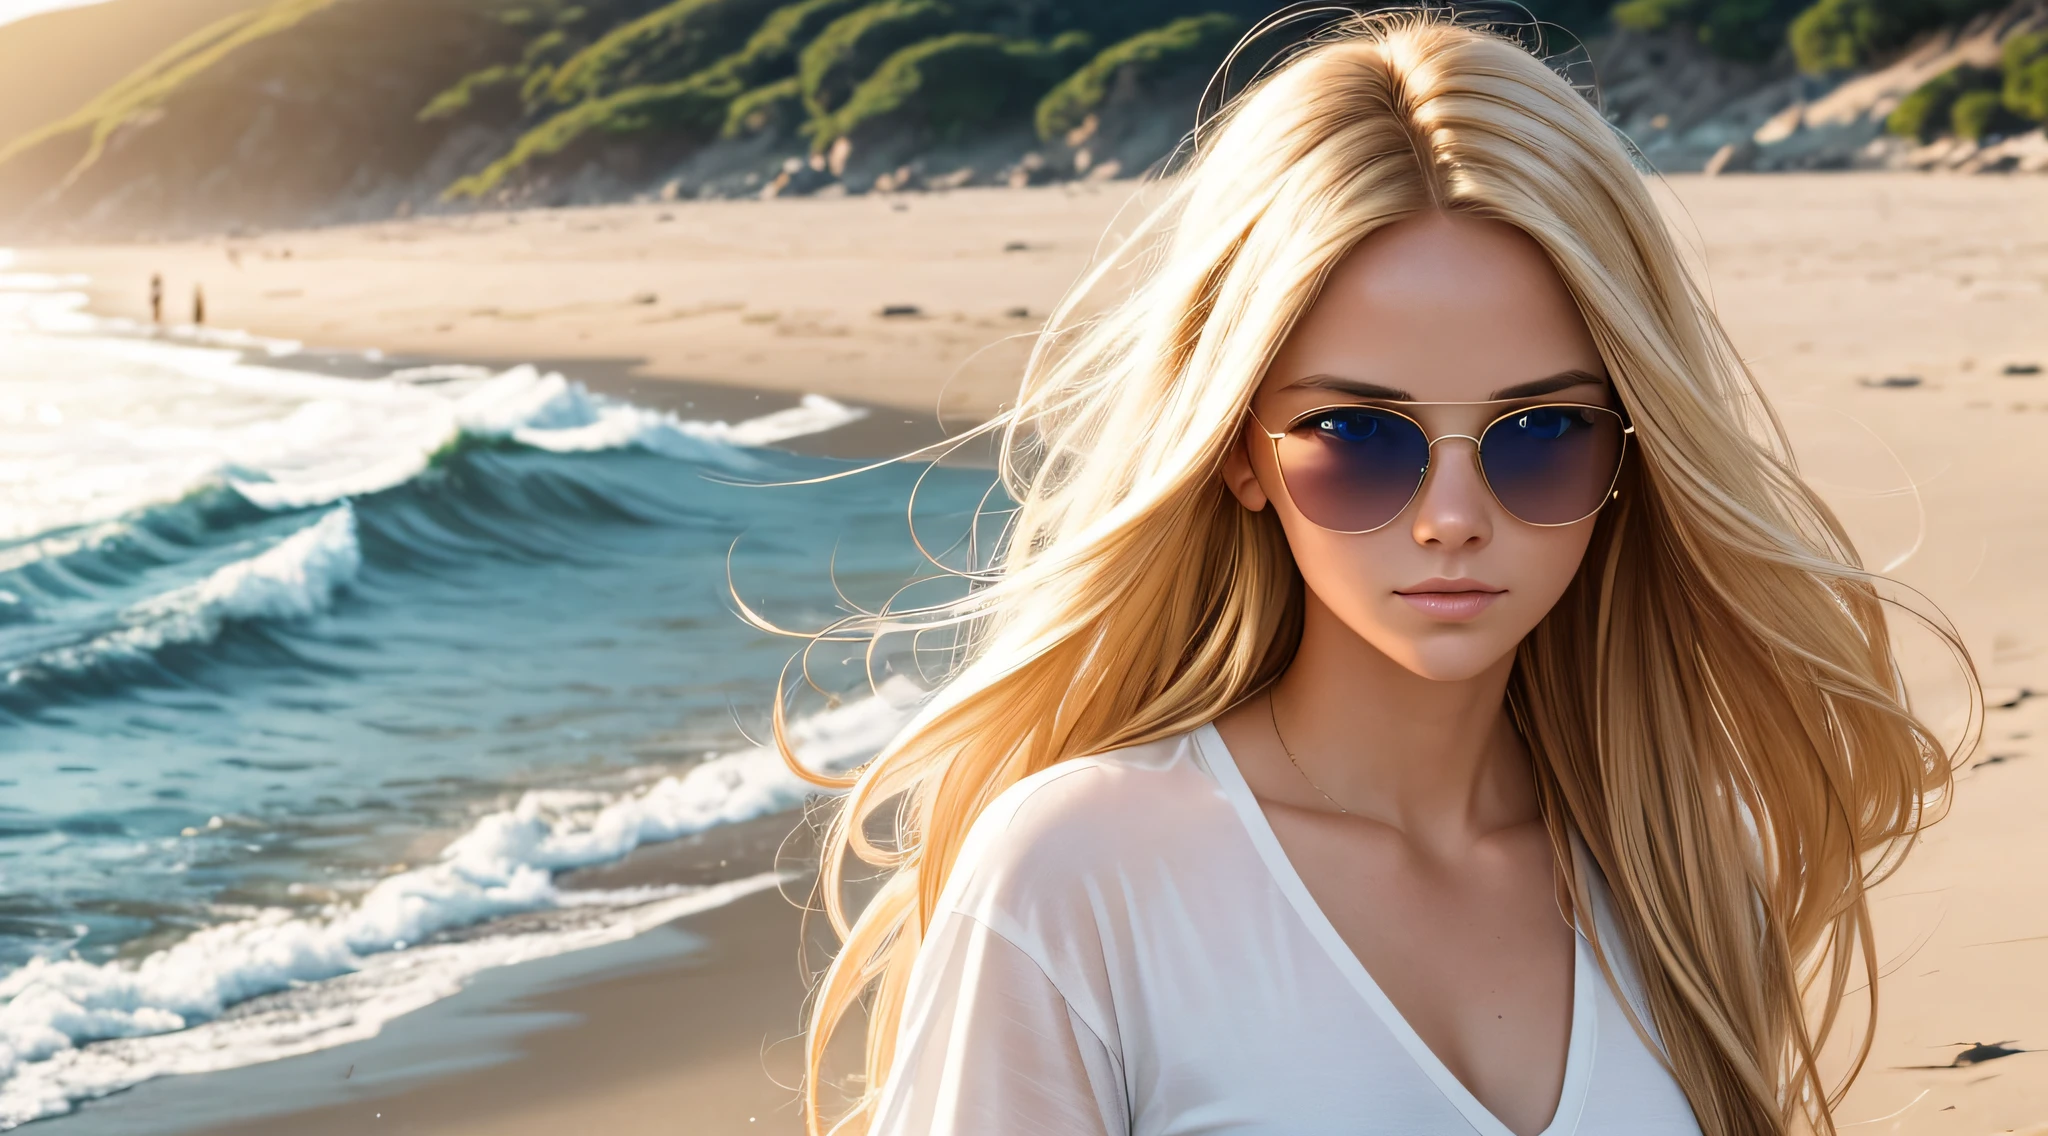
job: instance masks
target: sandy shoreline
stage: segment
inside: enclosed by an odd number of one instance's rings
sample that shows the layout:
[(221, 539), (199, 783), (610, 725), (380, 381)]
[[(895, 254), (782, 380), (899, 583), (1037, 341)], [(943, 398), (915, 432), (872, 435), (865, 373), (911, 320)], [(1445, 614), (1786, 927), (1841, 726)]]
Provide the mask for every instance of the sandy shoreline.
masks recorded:
[(318, 1136), (371, 1132), (540, 1136), (584, 1132), (802, 1133), (793, 1087), (802, 1075), (800, 1004), (808, 984), (799, 940), (809, 930), (812, 965), (823, 959), (822, 917), (805, 921), (807, 835), (796, 814), (787, 812), (641, 848), (621, 862), (565, 873), (560, 882), (567, 889), (715, 883), (780, 867), (794, 872), (783, 884), (615, 943), (479, 973), (460, 993), (388, 1024), (377, 1037), (292, 1058), (217, 1073), (156, 1079), (24, 1129), (50, 1136), (268, 1136), (281, 1132)]
[(895, 408), (953, 425), (988, 414), (1010, 396), (1030, 339), (1133, 188), (1129, 183), (1085, 183), (1028, 190), (978, 189), (916, 195), (590, 207), (429, 218), (179, 243), (19, 250), (26, 270), (88, 273), (94, 312), (147, 320), (150, 276), (164, 276), (166, 322), (190, 321), (194, 288), (204, 289), (207, 322), (316, 346), (465, 360), (578, 360), (609, 389), (657, 390), (662, 380), (694, 381), (756, 392), (813, 393)]
[(280, 1061), (212, 1074), (160, 1079), (22, 1130), (50, 1136), (247, 1136), (397, 1133), (555, 1134), (585, 1132), (801, 1133), (792, 1094), (784, 1089), (801, 1071), (797, 1006), (804, 990), (795, 952), (801, 913), (780, 894), (768, 890), (620, 943), (484, 973), (459, 994), (393, 1023), (377, 1038)]
[[(1701, 251), (1716, 305), (1786, 421), (1806, 471), (1848, 522), (1868, 562), (1933, 598), (1960, 627), (1997, 701), (1948, 817), (1877, 897), (1885, 1001), (1872, 1061), (1839, 1116), (1858, 1130), (1983, 1136), (2048, 1127), (2048, 993), (2048, 832), (2037, 820), (2048, 799), (2048, 698), (2017, 698), (2021, 689), (2048, 693), (2048, 375), (2006, 374), (2012, 364), (2048, 364), (2048, 213), (2039, 184), (2028, 179), (1817, 175), (1671, 179), (1666, 196), (1680, 232)], [(176, 302), (203, 279), (214, 323), (321, 344), (463, 360), (560, 361), (566, 374), (635, 398), (731, 399), (718, 414), (809, 390), (901, 412), (913, 428), (995, 408), (1014, 382), (1017, 342), (963, 360), (1040, 318), (1090, 256), (1128, 186), (1100, 190), (969, 191), (904, 199), (691, 203), (408, 222), (185, 245), (23, 250), (24, 269), (92, 273), (95, 310), (141, 316), (148, 272), (164, 271)], [(272, 1066), (149, 1084), (29, 1130), (71, 1136), (102, 1132), (402, 1132), (458, 1134), (793, 1131), (798, 974), (796, 911), (769, 892), (687, 920), (570, 976), (495, 971), (487, 1004), (545, 1017), (507, 1042), (452, 1033), (439, 1061), (494, 1060), (406, 1083), (366, 1084), (353, 1099), (310, 1098), (311, 1112), (177, 1127), (122, 1127), (122, 1117), (175, 1122), (177, 1103), (285, 1077)], [(1909, 637), (1904, 660), (1933, 722), (1954, 724), (1931, 645)], [(462, 1015), (464, 996), (394, 1023), (360, 1050), (400, 1055), (432, 1014)], [(629, 860), (646, 878), (693, 879), (689, 848)], [(2028, 1052), (1974, 1065), (1948, 1065), (1970, 1043), (2006, 1041)], [(796, 823), (787, 815), (720, 838), (742, 842)], [(881, 317), (888, 303), (916, 303), (926, 318)], [(292, 1060), (327, 1075), (330, 1052)]]

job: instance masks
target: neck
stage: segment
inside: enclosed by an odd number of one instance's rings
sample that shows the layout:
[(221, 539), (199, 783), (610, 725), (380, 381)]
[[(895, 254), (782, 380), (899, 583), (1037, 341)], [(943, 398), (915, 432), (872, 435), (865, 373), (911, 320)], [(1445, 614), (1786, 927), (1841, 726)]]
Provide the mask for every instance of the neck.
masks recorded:
[(1537, 806), (1527, 756), (1505, 708), (1505, 688), (1515, 662), (1512, 653), (1469, 679), (1439, 680), (1419, 676), (1356, 634), (1311, 593), (1307, 598), (1303, 635), (1291, 665), (1269, 692), (1286, 746), (1313, 782), (1348, 811), (1384, 823), (1413, 837), (1428, 832), (1467, 837), (1534, 820)]

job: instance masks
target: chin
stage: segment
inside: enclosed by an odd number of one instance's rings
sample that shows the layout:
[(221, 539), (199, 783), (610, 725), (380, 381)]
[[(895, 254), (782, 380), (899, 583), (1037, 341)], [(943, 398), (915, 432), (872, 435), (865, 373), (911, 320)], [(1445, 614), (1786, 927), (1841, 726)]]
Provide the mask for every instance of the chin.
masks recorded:
[(1428, 636), (1423, 638), (1381, 645), (1382, 652), (1416, 675), (1433, 681), (1456, 682), (1472, 679), (1494, 667), (1515, 649), (1516, 643), (1498, 643), (1491, 637)]

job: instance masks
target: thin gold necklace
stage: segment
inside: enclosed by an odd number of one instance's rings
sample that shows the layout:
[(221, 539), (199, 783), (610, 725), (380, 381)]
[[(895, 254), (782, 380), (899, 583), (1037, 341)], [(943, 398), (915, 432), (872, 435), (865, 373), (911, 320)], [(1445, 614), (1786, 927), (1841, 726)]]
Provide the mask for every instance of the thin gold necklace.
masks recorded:
[(1327, 801), (1341, 814), (1350, 815), (1348, 811), (1309, 777), (1285, 741), (1278, 724), (1272, 695), (1269, 688), (1266, 698), (1269, 710), (1269, 715), (1276, 738), (1283, 751), (1306, 783)]

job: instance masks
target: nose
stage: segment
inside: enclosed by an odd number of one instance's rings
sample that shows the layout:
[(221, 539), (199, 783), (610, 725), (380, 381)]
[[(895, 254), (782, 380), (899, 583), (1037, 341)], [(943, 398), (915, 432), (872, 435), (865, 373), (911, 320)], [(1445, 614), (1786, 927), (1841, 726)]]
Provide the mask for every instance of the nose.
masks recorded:
[(1489, 543), (1493, 526), (1489, 492), (1478, 467), (1477, 440), (1465, 435), (1445, 435), (1432, 441), (1432, 460), (1419, 494), (1411, 533), (1417, 544), (1444, 550), (1475, 550)]

